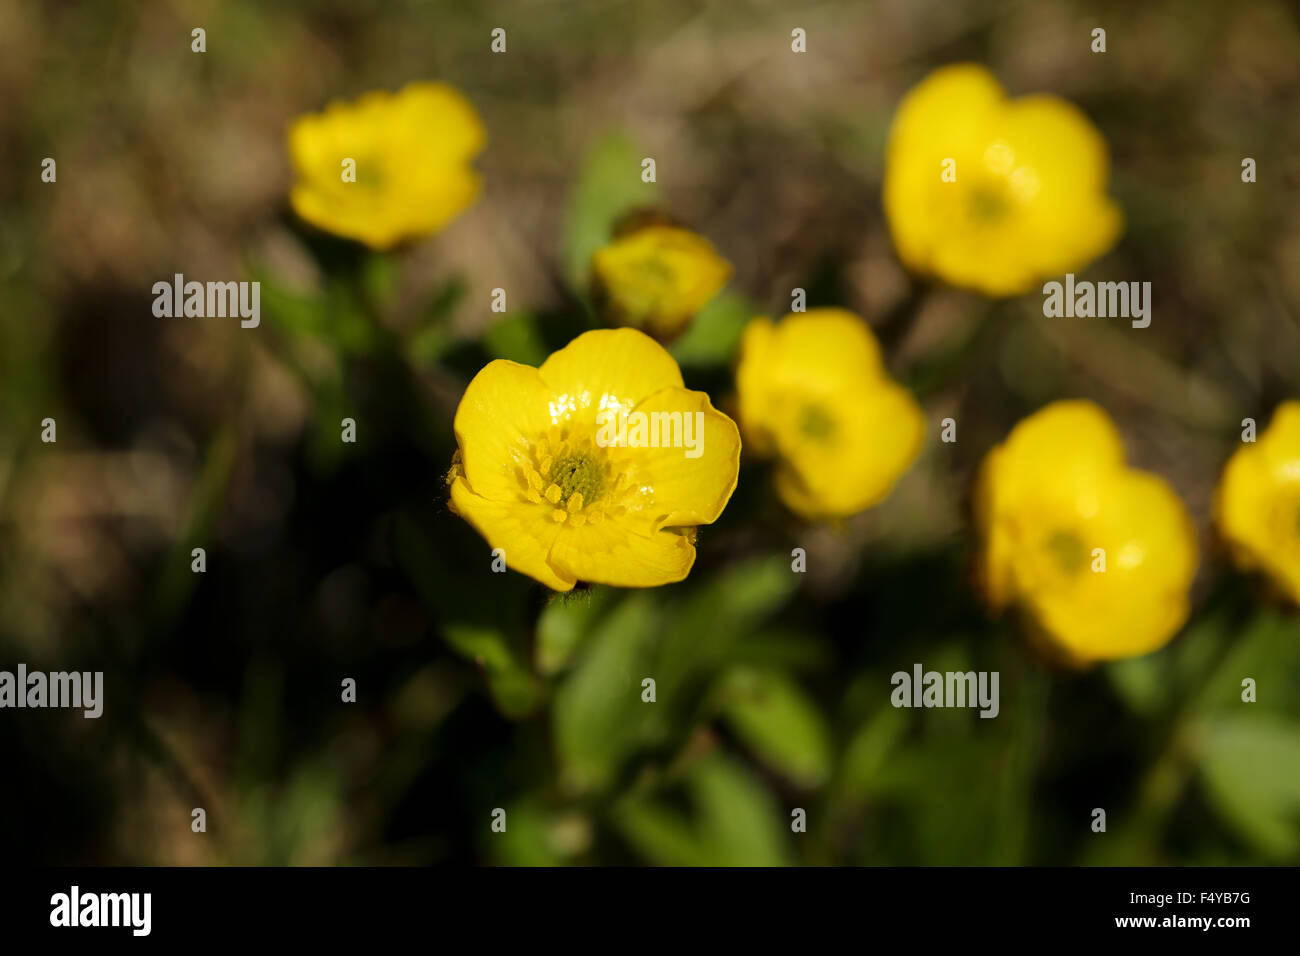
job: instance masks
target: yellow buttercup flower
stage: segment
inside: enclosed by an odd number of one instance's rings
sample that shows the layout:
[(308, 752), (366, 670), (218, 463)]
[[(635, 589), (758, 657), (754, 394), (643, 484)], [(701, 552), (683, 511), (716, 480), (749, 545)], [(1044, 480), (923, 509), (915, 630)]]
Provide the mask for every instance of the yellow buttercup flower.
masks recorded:
[(1060, 401), (1049, 405), (1017, 424), (1004, 442), (989, 452), (981, 466), (975, 489), (975, 521), (979, 538), (976, 571), (988, 603), (997, 610), (1013, 605), (1023, 612), (1033, 635), (1043, 639), (1070, 662), (1081, 663), (1142, 655), (1163, 646), (1185, 622), (1189, 611), (1189, 590), (1198, 563), (1195, 531), (1180, 499), (1162, 478), (1126, 466), (1120, 435), (1104, 411), (1088, 401)]
[(882, 501), (917, 456), (923, 441), (924, 415), (912, 395), (887, 376), (876, 341), (867, 325), (857, 315), (841, 309), (823, 308), (786, 316), (778, 325), (763, 317), (750, 321), (743, 335), (737, 377), (740, 422), (748, 445), (760, 455), (776, 457), (776, 489), (788, 508), (812, 520), (848, 516)]
[(1290, 400), (1278, 406), (1268, 427), (1255, 442), (1245, 443), (1231, 457), (1225, 467), (1216, 493), (1215, 508), (1217, 525), (1237, 564), (1245, 570), (1261, 570), (1295, 603), (1300, 604), (1300, 401)]
[(616, 239), (594, 253), (592, 265), (597, 293), (616, 323), (641, 328), (659, 338), (667, 338), (678, 333), (725, 285), (731, 276), (732, 268), (707, 239), (687, 229), (664, 225), (648, 225)]
[(436, 232), (478, 198), (482, 182), (469, 163), (484, 147), (487, 133), (472, 105), (457, 90), (440, 83), (412, 83), (394, 95), (383, 91), (369, 92), (353, 103), (332, 102), (322, 113), (299, 116), (288, 130), (288, 148), (296, 179), (290, 194), (291, 205), (302, 219), (322, 229), (380, 250)]
[(585, 332), (536, 368), (504, 360), (491, 361), (470, 382), (453, 421), (459, 449), (448, 477), (452, 507), (496, 548), (504, 549), (506, 564), (556, 590), (567, 591), (579, 580), (628, 587), (656, 586), (684, 579), (694, 563), (694, 528), (717, 520), (737, 484), (740, 438), (733, 421), (713, 408), (706, 393), (685, 389), (677, 364), (664, 348), (636, 329)]
[(1037, 94), (1009, 100), (993, 75), (976, 64), (958, 64), (938, 69), (910, 91), (899, 106), (889, 134), (883, 185), (883, 202), (897, 253), (908, 268), (996, 297), (1026, 292), (1040, 279), (1080, 268), (1112, 247), (1122, 229), (1122, 213), (1106, 193), (1109, 170), (1108, 150), (1102, 137), (1080, 109), (1057, 97)]

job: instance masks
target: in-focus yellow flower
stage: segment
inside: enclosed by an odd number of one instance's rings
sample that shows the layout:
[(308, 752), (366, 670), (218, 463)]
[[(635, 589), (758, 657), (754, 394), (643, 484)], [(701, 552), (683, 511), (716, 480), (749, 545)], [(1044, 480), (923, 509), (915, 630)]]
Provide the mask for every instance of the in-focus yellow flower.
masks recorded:
[(743, 335), (737, 377), (740, 423), (749, 447), (760, 455), (776, 457), (776, 489), (787, 507), (811, 520), (848, 516), (882, 501), (917, 456), (923, 441), (924, 415), (912, 395), (888, 377), (876, 341), (867, 324), (851, 312), (831, 307), (787, 315), (778, 325), (764, 317), (751, 320)]
[(1003, 443), (989, 452), (981, 466), (975, 489), (975, 521), (980, 540), (976, 568), (987, 602), (997, 610), (1013, 605), (1022, 611), (1033, 636), (1044, 640), (1069, 662), (1082, 663), (1141, 655), (1163, 646), (1183, 624), (1189, 612), (1189, 591), (1197, 566), (1196, 534), (1181, 500), (1162, 478), (1126, 466), (1120, 436), (1106, 413), (1087, 400), (1054, 402), (1019, 423)]
[(904, 97), (889, 133), (882, 197), (896, 251), (910, 269), (996, 297), (1026, 292), (1040, 279), (1078, 269), (1110, 248), (1122, 230), (1122, 213), (1106, 193), (1109, 170), (1108, 150), (1102, 137), (1079, 108), (1055, 96), (1033, 95), (1008, 100), (996, 79), (980, 65), (960, 64), (937, 69)]
[(717, 520), (737, 484), (740, 438), (732, 419), (714, 409), (705, 393), (686, 389), (676, 362), (664, 348), (636, 329), (585, 332), (536, 368), (504, 360), (491, 361), (470, 382), (453, 421), (459, 448), (449, 476), (452, 508), (504, 554), (507, 565), (561, 592), (581, 581), (628, 587), (656, 586), (684, 579), (694, 563), (694, 528)]
[(1268, 428), (1253, 442), (1243, 444), (1231, 457), (1225, 467), (1216, 494), (1215, 509), (1218, 528), (1229, 546), (1237, 564), (1245, 570), (1261, 570), (1295, 603), (1300, 604), (1300, 401), (1290, 400), (1279, 405)]
[(319, 228), (381, 250), (435, 232), (470, 205), (478, 196), (482, 184), (470, 161), (485, 147), (486, 132), (473, 106), (457, 90), (440, 83), (411, 83), (394, 95), (385, 91), (369, 92), (352, 103), (332, 102), (322, 113), (299, 116), (288, 129), (288, 150), (296, 177), (289, 198), (299, 217)]
[(665, 225), (648, 225), (618, 238), (594, 253), (592, 265), (597, 294), (614, 322), (643, 329), (658, 338), (665, 339), (677, 334), (725, 285), (731, 276), (732, 268), (707, 239), (687, 229)]

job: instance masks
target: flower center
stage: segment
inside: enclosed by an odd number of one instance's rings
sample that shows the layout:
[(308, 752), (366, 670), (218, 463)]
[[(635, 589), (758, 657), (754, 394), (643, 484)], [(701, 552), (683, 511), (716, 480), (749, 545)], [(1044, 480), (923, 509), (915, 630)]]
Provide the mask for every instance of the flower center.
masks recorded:
[(799, 419), (799, 429), (805, 436), (817, 440), (826, 440), (835, 430), (835, 420), (822, 405), (814, 403), (807, 403), (801, 407)]
[(1087, 563), (1087, 555), (1079, 537), (1071, 531), (1057, 530), (1046, 539), (1045, 546), (1061, 573), (1068, 576), (1073, 576), (1079, 573)]
[(663, 259), (655, 255), (649, 255), (635, 262), (635, 269), (639, 277), (648, 284), (661, 288), (669, 286), (674, 278), (674, 272)]
[(382, 188), (386, 182), (385, 172), (380, 162), (366, 157), (357, 160), (355, 170), (355, 185), (364, 189), (376, 191)]
[(969, 210), (972, 218), (979, 223), (990, 223), (1002, 219), (1007, 213), (1009, 205), (1003, 191), (989, 184), (979, 184), (971, 191), (969, 199)]
[(582, 425), (553, 426), (547, 434), (529, 445), (528, 455), (518, 474), (524, 499), (546, 508), (552, 521), (579, 527), (586, 523), (598, 523), (607, 516), (618, 517), (624, 515), (634, 492), (628, 473), (618, 471), (607, 450), (597, 444)]
[(577, 493), (588, 501), (594, 501), (605, 484), (605, 471), (602, 464), (587, 454), (571, 454), (553, 463), (550, 477), (559, 487), (563, 498), (567, 499)]

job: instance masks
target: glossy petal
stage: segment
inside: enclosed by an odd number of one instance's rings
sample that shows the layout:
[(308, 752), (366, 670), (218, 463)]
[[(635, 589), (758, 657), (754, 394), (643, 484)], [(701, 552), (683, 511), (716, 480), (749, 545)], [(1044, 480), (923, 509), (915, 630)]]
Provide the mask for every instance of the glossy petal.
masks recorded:
[(559, 570), (550, 563), (549, 556), (564, 526), (546, 520), (542, 512), (534, 508), (525, 508), (506, 502), (490, 500), (474, 493), (463, 478), (456, 478), (451, 485), (451, 501), (456, 513), (472, 525), (487, 541), (493, 549), (499, 548), (503, 550), (507, 567), (525, 574), (558, 591), (568, 591), (575, 585), (576, 578)]
[(1052, 403), (1015, 425), (1005, 442), (988, 453), (977, 475), (973, 500), (976, 527), (984, 539), (976, 563), (977, 576), (992, 607), (1004, 607), (1013, 597), (1012, 569), (1019, 558), (1020, 545), (1009, 532), (1016, 515), (1026, 512), (1026, 502), (1036, 511), (1052, 516), (1071, 515), (1084, 520), (1098, 513), (1102, 480), (1124, 466), (1124, 452), (1121, 438), (1107, 414), (1092, 402), (1074, 400)]
[(924, 439), (925, 416), (908, 391), (888, 381), (873, 386), (848, 389), (834, 404), (836, 420), (830, 435), (818, 438), (808, 437), (793, 423), (781, 430), (782, 467), (778, 470), (778, 491), (787, 506), (808, 519), (848, 516), (883, 501), (919, 453)]
[(676, 333), (723, 288), (731, 274), (731, 266), (705, 238), (685, 229), (665, 226), (649, 226), (617, 239), (593, 255), (593, 272), (600, 291), (617, 321), (648, 330), (663, 337)]
[(657, 531), (665, 527), (692, 526), (711, 523), (717, 519), (727, 504), (737, 484), (741, 443), (737, 427), (731, 419), (714, 409), (706, 393), (681, 388), (667, 388), (659, 391), (639, 404), (633, 411), (681, 417), (682, 422), (690, 421), (691, 448), (671, 446), (639, 449), (632, 472), (633, 481), (653, 489), (653, 499), (645, 517), (647, 531)]
[[(508, 565), (557, 590), (567, 590), (580, 580), (632, 587), (653, 586), (683, 579), (694, 562), (694, 526), (716, 520), (736, 484), (740, 442), (735, 424), (713, 408), (705, 394), (684, 389), (676, 364), (664, 349), (638, 330), (588, 332), (554, 355), (538, 370), (507, 361), (491, 362), (470, 382), (454, 421), (459, 448), (448, 475), (453, 507), (495, 546), (505, 549)], [(654, 427), (611, 436), (596, 412), (616, 409)]]
[(552, 354), (539, 369), (541, 377), (556, 396), (560, 409), (570, 411), (584, 410), (593, 417), (598, 410), (620, 408), (630, 410), (647, 397), (664, 388), (684, 386), (680, 370), (671, 355), (648, 335), (637, 330), (624, 328), (588, 331), (579, 336), (562, 349)]
[(995, 297), (1027, 292), (1043, 278), (1081, 268), (1115, 243), (1122, 229), (1122, 214), (1106, 193), (1110, 165), (1104, 140), (1082, 111), (1060, 98), (1038, 95), (1007, 101), (997, 81), (981, 66), (962, 64), (934, 71), (902, 100), (890, 132), (883, 186), (883, 200), (893, 241), (901, 260), (910, 268)]
[[(483, 126), (469, 102), (459, 93), (443, 84), (411, 84), (398, 93), (370, 92), (350, 103), (333, 102), (321, 113), (300, 117), (288, 128), (288, 150), (296, 177), (289, 199), (297, 215), (321, 229), (383, 249), (404, 240), (434, 233), (475, 200), (481, 188), (480, 178), (468, 163), (486, 142)], [(356, 181), (343, 180), (343, 161), (355, 163)]]
[(786, 317), (778, 325), (765, 318), (754, 319), (744, 331), (737, 377), (741, 423), (749, 447), (757, 454), (777, 456), (776, 489), (787, 506), (807, 519), (844, 517), (880, 502), (915, 459), (923, 441), (924, 415), (912, 396), (887, 378), (877, 343), (865, 321), (841, 309), (816, 309)]
[(1245, 443), (1231, 456), (1224, 469), (1215, 497), (1216, 523), (1238, 566), (1245, 570), (1262, 570), (1295, 604), (1300, 604), (1300, 401), (1287, 401), (1278, 406), (1267, 429), (1252, 443)]
[(497, 501), (517, 501), (523, 484), (520, 471), (528, 443), (541, 437), (559, 419), (551, 390), (544, 383), (537, 369), (506, 360), (494, 360), (484, 367), (469, 384), (456, 412), (454, 428), (461, 454), (465, 478), (475, 493)]
[(596, 525), (587, 524), (577, 528), (566, 526), (551, 547), (549, 562), (560, 575), (591, 582), (623, 587), (654, 587), (683, 580), (689, 573), (695, 559), (695, 550), (687, 536), (669, 531), (661, 531), (648, 535), (642, 535), (627, 525), (614, 521), (606, 521)]
[[(1185, 622), (1189, 611), (1188, 594), (1196, 566), (1197, 549), (1194, 529), (1180, 499), (1161, 478), (1130, 470), (1108, 483), (1102, 510), (1094, 520), (1076, 526), (1088, 562), (1069, 586), (1053, 586), (1029, 573), (1021, 584), (1031, 614), (1044, 631), (1072, 658), (1084, 662), (1138, 656), (1163, 646)], [(1101, 573), (1092, 569), (1094, 547), (1105, 552), (1106, 565)]]
[(1126, 467), (1118, 433), (1104, 412), (1090, 402), (1056, 402), (1021, 422), (982, 464), (974, 497), (979, 546), (977, 568), (988, 602), (996, 608), (1016, 604), (1024, 611), (1034, 633), (1071, 661), (1090, 662), (1144, 654), (1165, 644), (1188, 617), (1188, 596), (1197, 565), (1196, 533), (1180, 499), (1162, 478)]

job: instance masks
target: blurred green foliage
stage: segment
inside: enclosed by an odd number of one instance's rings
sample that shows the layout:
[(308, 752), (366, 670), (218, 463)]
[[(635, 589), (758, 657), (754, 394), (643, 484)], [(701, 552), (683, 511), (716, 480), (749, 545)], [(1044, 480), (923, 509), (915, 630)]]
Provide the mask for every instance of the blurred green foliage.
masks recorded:
[[(966, 487), (978, 459), (1021, 415), (1058, 396), (1092, 395), (1116, 414), (1138, 463), (1171, 476), (1205, 527), (1209, 490), (1241, 420), (1300, 390), (1295, 258), (1298, 184), (1278, 178), (1300, 135), (1275, 123), (1299, 93), (1300, 29), (1286, 4), (1107, 9), (1114, 49), (1104, 71), (1086, 72), (1083, 4), (823, 4), (799, 11), (812, 37), (806, 68), (786, 54), (792, 14), (780, 5), (671, 2), (659, 4), (226, 3), (207, 12), (210, 53), (191, 60), (188, 16), (169, 5), (20, 5), (0, 18), (0, 144), (19, 161), (0, 194), (0, 665), (106, 671), (109, 707), (99, 723), (50, 712), (0, 717), (0, 762), (24, 782), (0, 796), (0, 839), (9, 859), (59, 863), (419, 863), (736, 865), (1292, 863), (1300, 862), (1300, 622), (1208, 549), (1192, 623), (1161, 652), (1079, 673), (1051, 669), (1004, 622), (987, 621), (967, 583)], [(455, 405), (467, 380), (492, 357), (534, 364), (600, 318), (588, 297), (588, 261), (625, 213), (649, 205), (663, 208), (711, 238), (737, 266), (735, 280), (671, 347), (688, 381), (726, 409), (737, 342), (749, 317), (788, 312), (790, 288), (864, 313), (933, 420), (958, 415), (960, 443), (928, 451), (887, 503), (836, 530), (802, 527), (774, 503), (765, 469), (748, 461), (723, 520), (701, 532), (697, 567), (683, 584), (638, 593), (597, 586), (554, 597), (520, 575), (492, 573), (487, 544), (444, 506)], [(1106, 263), (1107, 274), (1155, 280), (1159, 320), (1142, 340), (1100, 326), (1046, 327), (1030, 300), (989, 303), (951, 290), (915, 288), (892, 259), (878, 203), (880, 154), (893, 103), (929, 67), (963, 57), (989, 62), (1015, 90), (1052, 89), (1079, 101), (1111, 141), (1129, 237)], [(379, 256), (310, 233), (284, 216), (283, 125), (329, 99), (420, 76), (456, 82), (484, 111), (491, 134), (481, 205), (427, 246)], [(204, 269), (260, 281), (264, 322), (257, 331), (151, 318), (147, 291), (154, 278)], [(1000, 671), (1001, 714), (892, 708), (890, 675), (919, 661), (928, 669)], [(1234, 181), (1240, 152), (1260, 156), (1261, 183), (1245, 196)], [(510, 54), (489, 61), (486, 37), (499, 20), (510, 25)], [(49, 153), (61, 157), (57, 192), (30, 174)], [(641, 156), (659, 157), (660, 184), (640, 182)], [(486, 308), (493, 287), (512, 290), (504, 316)], [(58, 445), (38, 441), (44, 417), (58, 419)], [(807, 549), (808, 574), (791, 573), (791, 548)], [(191, 573), (191, 548), (206, 547), (208, 572)], [(189, 830), (195, 806), (208, 809), (208, 833)], [(339, 442), (342, 418), (358, 422), (358, 442)], [(343, 679), (357, 680), (357, 704), (340, 702)], [(1241, 702), (1244, 677), (1258, 682), (1258, 703)], [(1089, 828), (1096, 807), (1107, 809), (1106, 833)]]

